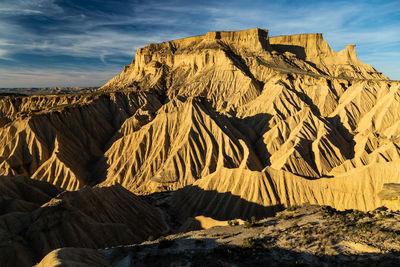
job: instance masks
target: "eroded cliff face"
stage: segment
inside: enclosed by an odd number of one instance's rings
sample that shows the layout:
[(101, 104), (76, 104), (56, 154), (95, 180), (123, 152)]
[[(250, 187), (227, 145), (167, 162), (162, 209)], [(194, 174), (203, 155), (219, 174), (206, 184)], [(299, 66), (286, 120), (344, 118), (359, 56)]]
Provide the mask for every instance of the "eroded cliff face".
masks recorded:
[[(118, 75), (97, 91), (74, 94), (0, 98), (0, 176), (0, 193), (0, 241), (2, 245), (0, 258), (10, 266), (33, 264), (51, 250), (67, 246), (98, 248), (135, 243), (180, 227), (197, 216), (221, 220), (271, 216), (284, 207), (308, 203), (333, 206), (338, 209), (372, 210), (385, 204), (392, 209), (400, 209), (397, 188), (400, 182), (400, 83), (390, 80), (370, 66), (358, 61), (353, 44), (337, 53), (324, 41), (321, 34), (305, 34), (269, 38), (267, 30), (254, 29), (240, 32), (210, 32), (205, 35), (150, 45), (138, 50), (134, 61)], [(22, 259), (8, 255), (26, 254)]]
[(107, 146), (108, 142), (123, 123), (129, 117), (139, 117), (143, 120), (148, 120), (160, 106), (158, 98), (152, 94), (113, 93), (105, 95), (94, 95), (30, 97), (13, 99), (5, 98), (0, 100), (4, 118), (11, 121), (1, 127), (1, 152), (0, 175), (12, 175), (23, 174), (38, 180), (46, 181), (65, 189), (74, 190), (83, 186), (96, 183), (91, 175), (93, 167), (97, 160), (104, 157), (104, 151)]
[(210, 100), (218, 111), (234, 109), (254, 99), (265, 89), (274, 84), (275, 79), (283, 77), (287, 74), (303, 74), (320, 79), (327, 77), (331, 77), (363, 79), (379, 79), (388, 80), (385, 76), (378, 72), (370, 66), (359, 61), (356, 56), (354, 46), (350, 45), (338, 53), (332, 50), (320, 34), (305, 34), (290, 36), (284, 36), (269, 38), (267, 30), (253, 29), (239, 32), (210, 32), (205, 35), (157, 44), (151, 44), (138, 50), (132, 64), (126, 66), (123, 72), (103, 86), (103, 90), (112, 90), (116, 88), (151, 88), (161, 91), (170, 98), (176, 95), (202, 96)]
[[(273, 214), (278, 207), (308, 202), (333, 206), (340, 209), (354, 208), (363, 210), (376, 208), (384, 203), (378, 196), (385, 183), (400, 183), (396, 162), (399, 160), (400, 130), (400, 84), (390, 79), (356, 58), (354, 46), (350, 45), (340, 52), (334, 52), (320, 34), (304, 34), (269, 38), (267, 30), (253, 29), (239, 32), (210, 32), (205, 35), (150, 45), (138, 50), (134, 61), (119, 74), (96, 92), (65, 95), (39, 96), (0, 99), (0, 174), (13, 176), (23, 174), (37, 180), (45, 181), (67, 190), (76, 190), (86, 186), (109, 186), (117, 182), (135, 194), (146, 195), (168, 191), (174, 192), (172, 210), (185, 206), (184, 217), (206, 213), (211, 215), (222, 214), (226, 217), (247, 217), (254, 213), (258, 216)], [(219, 205), (224, 198), (226, 205)]]

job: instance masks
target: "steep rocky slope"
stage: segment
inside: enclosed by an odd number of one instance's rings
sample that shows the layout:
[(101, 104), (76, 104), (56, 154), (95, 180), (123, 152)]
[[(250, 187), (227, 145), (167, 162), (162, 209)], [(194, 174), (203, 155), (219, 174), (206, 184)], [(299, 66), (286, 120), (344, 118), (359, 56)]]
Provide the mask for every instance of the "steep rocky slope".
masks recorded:
[(126, 120), (119, 132), (122, 137), (115, 141), (105, 154), (108, 168), (105, 184), (112, 183), (116, 181), (132, 191), (142, 193), (151, 192), (160, 188), (172, 190), (190, 184), (222, 167), (261, 170), (262, 166), (254, 152), (251, 144), (243, 134), (234, 127), (227, 118), (218, 114), (207, 104), (195, 99), (173, 99), (159, 110), (154, 120), (139, 129), (133, 126), (134, 122), (130, 119)]
[[(237, 179), (242, 186), (232, 195), (266, 207), (289, 204), (286, 191), (297, 191), (293, 188), (280, 189), (279, 184), (307, 187), (310, 193), (291, 197), (293, 204), (307, 202), (332, 205), (338, 208), (372, 208), (381, 204), (376, 195), (386, 182), (397, 183), (397, 168), (388, 168), (389, 175), (382, 179), (372, 175), (375, 169), (399, 158), (399, 83), (392, 81), (368, 65), (357, 60), (353, 44), (338, 53), (332, 50), (320, 34), (304, 34), (289, 36), (269, 37), (267, 30), (253, 29), (239, 32), (210, 32), (205, 35), (150, 45), (138, 50), (134, 61), (121, 73), (97, 91), (77, 94), (19, 97), (3, 97), (0, 101), (1, 132), (0, 153), (0, 174), (7, 175), (23, 174), (38, 180), (47, 181), (64, 189), (75, 190), (87, 185), (108, 185), (118, 182), (132, 192), (145, 195), (161, 191), (177, 190), (186, 186), (198, 186), (219, 192), (229, 192), (234, 188), (216, 186)], [(371, 194), (349, 201), (338, 188), (341, 177), (346, 177), (348, 185), (356, 183), (360, 190)], [(239, 177), (248, 171), (255, 172), (251, 177), (262, 177), (263, 183), (254, 182), (258, 179)], [(260, 193), (258, 198), (248, 197), (250, 183)], [(358, 179), (375, 180), (373, 189), (369, 189), (369, 184)], [(337, 199), (348, 204), (338, 206)], [(328, 189), (321, 185), (328, 179)], [(227, 174), (225, 168), (232, 169)], [(327, 199), (326, 194), (334, 196)]]
[(6, 123), (1, 129), (0, 166), (0, 174), (9, 175), (24, 174), (38, 180), (47, 181), (64, 189), (75, 190), (85, 185), (97, 183), (91, 177), (92, 166), (96, 161), (104, 156), (104, 151), (109, 141), (122, 124), (126, 118), (138, 116), (151, 116), (160, 106), (158, 98), (151, 94), (114, 93), (116, 94), (94, 94), (13, 98), (6, 97), (0, 100), (1, 116)]
[[(329, 205), (342, 209), (349, 208), (368, 209), (375, 208), (382, 204), (378, 194), (385, 183), (399, 183), (397, 163), (387, 164), (398, 159), (398, 106), (400, 84), (390, 80), (370, 66), (357, 60), (353, 44), (338, 53), (332, 50), (320, 34), (305, 34), (269, 38), (267, 30), (255, 29), (240, 32), (210, 32), (205, 35), (157, 44), (151, 44), (137, 51), (135, 59), (123, 72), (102, 87), (101, 91), (112, 91), (124, 89), (159, 92), (168, 102), (152, 123), (159, 124), (157, 117), (163, 117), (167, 107), (178, 101), (191, 102), (193, 96), (208, 102), (219, 116), (230, 121), (225, 126), (246, 136), (244, 145), (251, 158), (257, 157), (262, 167), (236, 163), (232, 166), (217, 164), (220, 160), (214, 159), (215, 168), (210, 172), (199, 172), (198, 163), (193, 168), (193, 162), (213, 151), (214, 143), (209, 140), (206, 152), (196, 144), (174, 161), (172, 172), (163, 168), (159, 171), (162, 158), (139, 164), (132, 170), (130, 161), (141, 162), (143, 157), (127, 156), (118, 142), (125, 143), (127, 137), (122, 137), (108, 153), (108, 179), (114, 180), (115, 174), (127, 187), (136, 192), (166, 190), (178, 189), (186, 185), (191, 185), (178, 191), (173, 198), (172, 205), (180, 208), (180, 203), (187, 208), (184, 213), (194, 209), (195, 213), (224, 214), (223, 210), (229, 210), (231, 214), (244, 216), (246, 208), (240, 213), (228, 200), (226, 206), (210, 205), (228, 193), (242, 205), (260, 205), (267, 208), (282, 205), (300, 204), (306, 202)], [(152, 140), (162, 140), (163, 149), (155, 148), (166, 157), (171, 136), (183, 146), (186, 140), (170, 132), (165, 137), (149, 138), (157, 148), (158, 142)], [(180, 118), (174, 119), (183, 135), (196, 120), (203, 120), (200, 116), (194, 117), (190, 111), (177, 112), (192, 120), (185, 122)], [(152, 181), (164, 181), (163, 187), (141, 182), (142, 190), (136, 185), (132, 188), (126, 181), (136, 183), (137, 176), (143, 179), (147, 175), (153, 176)], [(135, 137), (151, 134), (154, 126), (149, 123), (148, 127), (135, 131)], [(218, 127), (211, 124), (207, 129), (213, 133)], [(153, 148), (147, 144), (142, 149), (150, 152)], [(144, 167), (151, 169), (141, 171), (138, 176), (137, 170)], [(232, 143), (237, 143), (232, 135), (228, 135)], [(129, 155), (144, 155), (136, 152)], [(195, 207), (189, 208), (191, 201)], [(163, 119), (164, 123), (172, 119)]]

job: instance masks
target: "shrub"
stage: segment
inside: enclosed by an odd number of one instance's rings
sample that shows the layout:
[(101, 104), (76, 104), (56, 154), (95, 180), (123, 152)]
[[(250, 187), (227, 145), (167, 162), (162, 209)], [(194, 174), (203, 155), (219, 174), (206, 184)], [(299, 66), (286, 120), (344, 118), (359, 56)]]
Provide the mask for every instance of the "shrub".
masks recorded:
[(253, 227), (253, 224), (250, 222), (246, 220), (244, 223), (244, 227), (246, 228), (250, 228)]
[(357, 223), (356, 226), (359, 230), (366, 232), (371, 232), (373, 229), (372, 225), (368, 223)]
[(246, 220), (244, 223), (244, 227), (246, 228), (250, 228), (254, 226), (256, 224), (256, 220), (255, 216), (253, 216), (249, 219), (251, 220)]
[(381, 213), (380, 215), (379, 213), (379, 218), (382, 219), (387, 219), (392, 218), (395, 216), (393, 214), (387, 213)]
[(256, 243), (255, 239), (254, 239), (250, 237), (246, 238), (243, 239), (242, 247), (247, 248), (255, 248), (256, 244)]
[(228, 222), (227, 222), (229, 226), (234, 226), (239, 225), (239, 222), (236, 220), (228, 220)]
[(292, 205), (294, 206), (288, 206), (286, 210), (289, 211), (294, 211), (298, 209), (300, 207), (296, 205)]
[(350, 211), (347, 215), (348, 218), (353, 221), (357, 221), (364, 217), (364, 213), (360, 211), (356, 210), (351, 210), (353, 211)]
[(292, 219), (295, 217), (291, 214), (284, 214), (283, 216), (282, 214), (282, 219), (287, 220)]

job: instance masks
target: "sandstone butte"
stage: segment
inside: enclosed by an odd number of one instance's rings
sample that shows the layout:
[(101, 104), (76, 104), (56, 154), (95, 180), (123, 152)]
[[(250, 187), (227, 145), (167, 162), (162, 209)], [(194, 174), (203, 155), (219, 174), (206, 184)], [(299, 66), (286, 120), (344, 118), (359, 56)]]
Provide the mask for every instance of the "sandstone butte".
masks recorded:
[(383, 206), (397, 211), (400, 207), (400, 82), (393, 81), (357, 58), (354, 44), (339, 52), (333, 51), (320, 33), (270, 37), (267, 30), (252, 29), (233, 32), (209, 32), (205, 35), (148, 45), (137, 50), (135, 58), (122, 72), (96, 91), (66, 94), (0, 98), (0, 194), (1, 203), (0, 226), (0, 261), (10, 266), (36, 263), (52, 250), (62, 247), (102, 248), (144, 241), (151, 235), (158, 236), (178, 228), (199, 217), (205, 225), (213, 221), (220, 225), (225, 220), (269, 217), (284, 207), (305, 204), (329, 205), (339, 210), (352, 209), (367, 211)]

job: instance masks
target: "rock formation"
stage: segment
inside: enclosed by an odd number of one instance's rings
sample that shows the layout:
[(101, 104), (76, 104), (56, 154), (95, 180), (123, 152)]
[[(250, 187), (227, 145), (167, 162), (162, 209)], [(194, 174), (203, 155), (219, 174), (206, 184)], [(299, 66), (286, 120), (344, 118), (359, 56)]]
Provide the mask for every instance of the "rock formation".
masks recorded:
[[(37, 260), (51, 250), (64, 246), (95, 248), (140, 242), (151, 235), (156, 236), (170, 229), (177, 229), (197, 216), (221, 220), (271, 216), (284, 207), (308, 203), (331, 206), (341, 210), (348, 209), (371, 210), (386, 204), (392, 209), (400, 209), (400, 203), (387, 198), (400, 182), (400, 83), (389, 79), (372, 67), (358, 60), (353, 44), (338, 52), (333, 51), (319, 33), (269, 37), (267, 30), (253, 29), (239, 32), (210, 32), (205, 35), (150, 45), (138, 50), (134, 60), (122, 72), (98, 90), (67, 94), (18, 97), (5, 96), (0, 98), (0, 175), (8, 176), (0, 178), (3, 219), (7, 228), (10, 220), (18, 222), (17, 227), (5, 230), (16, 241), (6, 251), (25, 251), (27, 263)], [(26, 193), (32, 186), (37, 194), (37, 200)], [(76, 238), (78, 231), (85, 239)], [(60, 223), (49, 225), (50, 221)]]
[[(201, 200), (195, 198), (193, 188), (220, 193), (230, 192), (234, 196), (265, 207), (279, 205), (290, 205), (308, 202), (333, 206), (340, 209), (355, 208), (364, 210), (374, 208), (382, 204), (377, 196), (384, 183), (398, 183), (398, 171), (394, 162), (392, 167), (387, 162), (395, 161), (399, 154), (397, 138), (399, 83), (390, 80), (370, 66), (357, 60), (353, 44), (338, 53), (332, 50), (320, 34), (304, 34), (269, 38), (266, 30), (253, 29), (239, 32), (210, 32), (205, 35), (157, 44), (151, 44), (137, 51), (135, 59), (125, 70), (99, 90), (105, 92), (126, 89), (159, 93), (166, 103), (159, 111), (155, 119), (145, 127), (134, 131), (134, 140), (144, 140), (134, 144), (131, 140), (127, 145), (136, 152), (127, 152), (126, 144), (128, 136), (123, 136), (105, 153), (108, 160), (108, 180), (117, 180), (133, 191), (142, 194), (149, 190), (174, 190), (190, 184), (187, 189), (180, 190), (177, 195), (182, 196), (185, 205), (190, 205), (182, 192), (187, 191), (195, 204), (202, 206)], [(234, 157), (224, 147), (214, 148), (216, 143), (225, 144), (214, 131), (221, 129), (221, 122), (232, 133), (239, 132), (244, 136), (228, 134), (230, 146), (234, 145)], [(208, 124), (205, 114), (183, 107), (193, 105), (203, 105), (205, 100), (214, 111), (211, 117), (217, 124)], [(201, 134), (203, 146), (195, 141), (190, 141), (189, 151), (185, 144), (192, 134), (202, 132), (195, 125), (207, 125), (207, 132)], [(211, 158), (215, 167), (209, 168), (210, 153), (229, 156), (229, 161), (225, 159), (221, 162), (220, 157)], [(152, 160), (134, 146), (158, 158)], [(203, 193), (199, 192), (199, 199), (206, 199)], [(233, 215), (237, 209), (227, 208)], [(212, 211), (213, 205), (203, 204)], [(141, 179), (140, 185), (130, 185)], [(171, 131), (179, 129), (180, 136)], [(240, 189), (235, 190), (235, 184), (240, 184)], [(161, 149), (157, 140), (163, 140)], [(153, 132), (161, 134), (152, 138)], [(214, 137), (208, 142), (207, 135)], [(255, 189), (257, 194), (249, 193)]]

